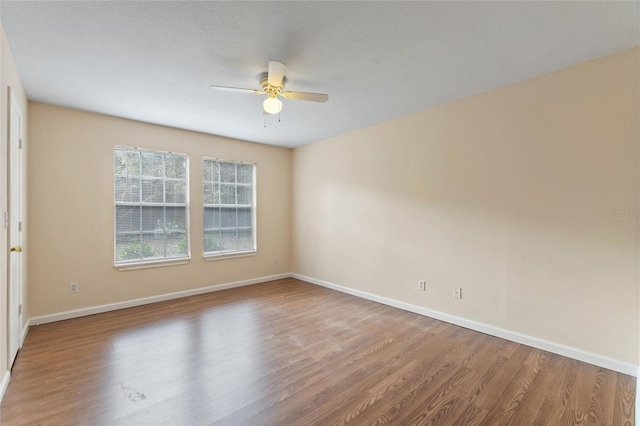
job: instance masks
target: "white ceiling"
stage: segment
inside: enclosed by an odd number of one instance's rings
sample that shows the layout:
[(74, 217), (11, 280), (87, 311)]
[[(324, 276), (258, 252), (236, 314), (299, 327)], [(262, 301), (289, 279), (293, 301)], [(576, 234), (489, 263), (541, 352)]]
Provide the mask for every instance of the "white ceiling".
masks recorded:
[[(640, 2), (243, 2), (63, 1), (31, 2), (2, 0), (0, 15), (28, 95), (32, 100), (273, 145), (295, 147), (472, 95), (640, 45)], [(270, 116), (265, 129), (261, 106), (263, 97), (253, 94), (218, 92), (208, 89), (211, 84), (258, 88), (258, 75), (266, 70), (268, 60), (279, 60), (287, 65), (288, 90), (329, 93), (327, 104), (285, 100), (280, 122)]]

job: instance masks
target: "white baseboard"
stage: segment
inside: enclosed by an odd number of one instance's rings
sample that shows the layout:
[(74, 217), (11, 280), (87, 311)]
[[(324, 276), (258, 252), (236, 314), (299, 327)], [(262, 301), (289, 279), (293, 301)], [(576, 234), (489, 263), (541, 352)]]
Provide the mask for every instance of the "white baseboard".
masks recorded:
[(31, 326), (96, 314), (132, 307), (144, 305), (173, 299), (219, 291), (227, 289), (251, 285), (291, 277), (290, 273), (280, 274), (227, 283), (177, 292), (165, 294), (143, 298), (91, 307), (34, 317), (30, 319), (29, 324)]
[[(10, 379), (10, 371), (5, 371), (0, 381), (0, 404), (2, 401), (5, 393), (9, 383)], [(21, 336), (20, 348), (23, 344), (29, 329), (29, 323), (27, 322), (23, 328)]]
[(2, 401), (9, 383), (10, 379), (10, 373), (9, 371), (5, 371), (2, 376), (0, 380), (0, 402)]
[(629, 375), (640, 378), (640, 367), (630, 363), (538, 338), (479, 322), (448, 314), (438, 311), (414, 305), (362, 291), (353, 289), (303, 275), (292, 273), (292, 277), (314, 284), (373, 301), (408, 311), (436, 319), (466, 328), (543, 350)]

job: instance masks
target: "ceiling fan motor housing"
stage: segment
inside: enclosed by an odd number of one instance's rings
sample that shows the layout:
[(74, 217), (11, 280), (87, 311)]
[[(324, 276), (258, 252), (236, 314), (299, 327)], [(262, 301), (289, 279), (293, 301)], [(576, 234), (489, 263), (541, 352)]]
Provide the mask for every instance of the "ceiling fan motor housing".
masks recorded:
[(277, 95), (281, 93), (284, 88), (286, 80), (286, 77), (283, 77), (282, 83), (278, 86), (274, 86), (268, 83), (268, 72), (263, 72), (260, 77), (260, 85), (265, 93), (270, 97), (277, 97)]

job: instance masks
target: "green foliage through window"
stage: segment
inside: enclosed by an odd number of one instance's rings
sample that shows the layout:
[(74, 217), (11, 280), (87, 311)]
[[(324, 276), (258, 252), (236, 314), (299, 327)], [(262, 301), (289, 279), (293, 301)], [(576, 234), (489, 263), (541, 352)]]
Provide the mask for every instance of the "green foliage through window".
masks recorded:
[(133, 242), (120, 249), (118, 254), (118, 258), (122, 260), (126, 260), (155, 257), (155, 252), (151, 246), (147, 243), (143, 242), (142, 244)]

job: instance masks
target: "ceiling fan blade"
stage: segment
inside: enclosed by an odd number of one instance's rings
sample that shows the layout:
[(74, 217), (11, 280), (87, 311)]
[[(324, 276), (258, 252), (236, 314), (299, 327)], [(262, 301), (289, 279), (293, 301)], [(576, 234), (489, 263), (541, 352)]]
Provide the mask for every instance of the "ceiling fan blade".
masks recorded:
[(211, 85), (210, 88), (221, 91), (241, 92), (248, 93), (261, 94), (265, 93), (260, 90), (254, 89), (241, 88), (225, 86)]
[(291, 91), (287, 91), (282, 94), (283, 97), (287, 99), (302, 100), (317, 102), (326, 102), (329, 97), (327, 94), (315, 93), (303, 92)]
[(269, 61), (268, 74), (268, 83), (273, 86), (281, 86), (283, 81), (286, 66), (278, 61)]

